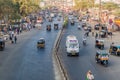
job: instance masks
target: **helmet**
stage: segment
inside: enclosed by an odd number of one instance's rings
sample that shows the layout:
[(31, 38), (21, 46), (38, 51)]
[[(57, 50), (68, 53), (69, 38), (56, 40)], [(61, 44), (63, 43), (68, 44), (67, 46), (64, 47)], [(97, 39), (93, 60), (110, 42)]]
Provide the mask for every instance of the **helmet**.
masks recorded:
[(89, 70), (88, 73), (92, 74), (91, 70)]

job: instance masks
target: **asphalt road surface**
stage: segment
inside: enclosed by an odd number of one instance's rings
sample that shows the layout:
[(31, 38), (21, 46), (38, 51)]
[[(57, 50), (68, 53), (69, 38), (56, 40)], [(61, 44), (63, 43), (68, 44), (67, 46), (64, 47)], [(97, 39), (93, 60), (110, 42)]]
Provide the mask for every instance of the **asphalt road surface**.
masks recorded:
[[(90, 33), (90, 35), (87, 39), (87, 45), (85, 46), (82, 45), (82, 40), (83, 34), (86, 32), (83, 30), (78, 30), (77, 27), (78, 23), (74, 23), (76, 24), (73, 26), (70, 25), (70, 22), (68, 26), (65, 30), (63, 34), (64, 36), (63, 35), (59, 48), (58, 56), (59, 55), (64, 66), (67, 72), (69, 77), (70, 77), (70, 80), (86, 80), (86, 74), (88, 70), (91, 70), (95, 78), (95, 80), (120, 80), (120, 75), (119, 77), (120, 69), (120, 59), (119, 59), (120, 57), (111, 55), (110, 56), (108, 67), (106, 67), (100, 64), (97, 64), (95, 61), (95, 54), (98, 49), (95, 48), (95, 39)], [(66, 37), (66, 36), (71, 35), (71, 34), (76, 36), (79, 41), (80, 45), (80, 56), (78, 57), (75, 56), (71, 57), (67, 56), (66, 51), (65, 45)], [(105, 43), (105, 50), (109, 51), (108, 50), (111, 42), (111, 39), (110, 38), (106, 38), (104, 39)]]
[[(0, 51), (0, 80), (55, 80), (53, 65), (52, 60), (52, 50), (57, 34), (59, 30), (54, 30), (53, 27), (53, 23), (47, 22), (46, 20), (42, 26), (41, 30), (35, 29), (30, 30), (32, 31), (26, 32), (24, 33), (19, 36), (18, 35), (18, 39), (17, 44), (11, 44), (10, 42), (6, 42), (6, 46), (4, 51)], [(41, 39), (41, 37), (45, 38), (46, 43), (45, 44), (45, 49), (37, 49), (36, 44), (40, 37)], [(49, 24), (47, 23), (52, 24), (52, 30), (50, 31), (46, 31), (46, 25)], [(61, 22), (58, 23), (61, 25)], [(57, 20), (53, 21), (56, 22), (56, 21)]]

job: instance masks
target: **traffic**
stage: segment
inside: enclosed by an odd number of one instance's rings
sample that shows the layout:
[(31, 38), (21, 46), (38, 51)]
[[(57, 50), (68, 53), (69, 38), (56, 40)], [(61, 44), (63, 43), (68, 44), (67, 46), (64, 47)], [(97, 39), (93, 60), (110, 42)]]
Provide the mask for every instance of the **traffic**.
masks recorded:
[[(38, 8), (33, 12), (27, 12), (27, 7), (31, 7), (26, 4), (24, 11), (24, 5), (20, 6), (22, 7), (17, 6), (24, 3), (18, 2), (15, 6), (20, 8), (20, 14), (18, 10), (20, 19), (15, 20), (11, 20), (7, 22), (7, 18), (11, 17), (11, 15), (4, 15), (5, 21), (0, 20), (3, 24), (0, 23), (0, 80), (60, 80), (64, 80), (66, 76), (66, 80), (120, 80), (119, 72), (120, 74), (120, 58), (119, 60), (120, 53), (119, 22), (120, 18), (115, 16), (113, 20), (111, 16), (112, 12), (111, 9), (106, 11), (98, 10), (98, 8), (87, 8), (93, 6), (86, 3), (87, 7), (82, 9), (83, 5), (78, 4), (81, 1), (75, 2), (77, 6), (74, 6), (73, 1), (71, 7), (64, 4), (65, 2), (63, 1), (63, 5), (58, 7), (55, 0), (55, 7), (50, 5), (43, 8), (43, 7), (38, 10)], [(44, 1), (41, 2), (45, 5)], [(78, 5), (80, 7), (77, 10)], [(107, 8), (104, 5), (103, 8)], [(59, 79), (57, 78), (62, 77)], [(67, 4), (67, 0), (66, 3)]]
[[(111, 55), (119, 55), (119, 46), (117, 41), (116, 43), (117, 38), (114, 39), (116, 32), (111, 32), (106, 28), (108, 27), (104, 25), (95, 20), (91, 21), (91, 17), (85, 17), (87, 18), (83, 17), (89, 14), (87, 14), (82, 16), (78, 16), (82, 18), (79, 18), (73, 16), (74, 12), (69, 14), (68, 15), (68, 20), (69, 18), (68, 25), (65, 31), (60, 44), (59, 52), (58, 52), (66, 70), (67, 70), (68, 76), (69, 76), (71, 80), (85, 80), (86, 78), (89, 80), (111, 80), (115, 79), (116, 80), (120, 78), (115, 78), (113, 74), (112, 74), (113, 69), (112, 69), (110, 71), (110, 67), (113, 68), (112, 67), (114, 68), (115, 64), (114, 66), (111, 64), (118, 63), (118, 66), (116, 65), (117, 68), (113, 70), (117, 71), (116, 72), (116, 75), (118, 75), (117, 72), (118, 67), (119, 67), (119, 57)], [(91, 75), (95, 77), (92, 79), (87, 78), (87, 71), (88, 73), (90, 69), (91, 73), (93, 74)], [(73, 44), (70, 46), (68, 45)], [(114, 61), (118, 60), (117, 62)], [(76, 43), (76, 47), (75, 45)], [(112, 72), (110, 73), (108, 72)], [(99, 24), (101, 25), (98, 25)], [(75, 57), (76, 56), (78, 57)], [(101, 75), (102, 74), (104, 75)], [(113, 77), (110, 77), (111, 76)]]

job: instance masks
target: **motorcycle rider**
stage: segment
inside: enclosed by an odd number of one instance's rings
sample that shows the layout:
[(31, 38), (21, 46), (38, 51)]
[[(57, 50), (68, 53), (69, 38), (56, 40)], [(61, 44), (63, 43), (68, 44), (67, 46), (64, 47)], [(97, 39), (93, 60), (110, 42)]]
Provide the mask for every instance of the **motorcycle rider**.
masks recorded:
[(87, 73), (87, 80), (94, 80), (94, 77), (91, 71), (89, 70)]
[(86, 45), (86, 37), (84, 35), (83, 40), (83, 44)]

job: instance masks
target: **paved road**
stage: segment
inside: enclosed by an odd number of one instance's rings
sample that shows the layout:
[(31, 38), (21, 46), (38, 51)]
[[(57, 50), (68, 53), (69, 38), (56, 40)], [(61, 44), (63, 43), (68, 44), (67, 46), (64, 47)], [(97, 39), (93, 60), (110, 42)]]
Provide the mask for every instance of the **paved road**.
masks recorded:
[[(48, 22), (45, 22), (42, 27), (41, 30), (33, 29), (30, 31), (20, 35), (19, 37), (18, 35), (18, 40), (17, 44), (12, 44), (8, 42), (7, 41), (6, 47), (4, 51), (0, 51), (0, 80), (54, 80), (54, 72), (52, 60), (52, 48), (58, 32), (58, 30), (54, 30), (53, 27), (51, 31), (46, 31), (46, 24), (48, 24)], [(37, 39), (38, 41), (40, 37), (41, 37), (45, 38), (46, 42), (45, 47), (45, 49), (39, 49), (39, 51), (36, 47)], [(61, 24), (60, 22), (59, 24)], [(53, 26), (53, 23), (52, 24)]]
[[(65, 68), (67, 72), (69, 77), (70, 77), (70, 80), (85, 80), (86, 76), (86, 72), (89, 70), (91, 70), (93, 73), (95, 77), (95, 80), (120, 80), (120, 76), (119, 75), (120, 71), (119, 67), (120, 69), (120, 61), (119, 57), (111, 55), (110, 56), (109, 64), (108, 67), (105, 67), (99, 64), (96, 64), (95, 59), (95, 53), (97, 50), (94, 45), (95, 45), (95, 41), (94, 37), (91, 36), (87, 38), (87, 46), (83, 46), (82, 43), (82, 37), (85, 32), (83, 30), (81, 31), (77, 29), (77, 27), (78, 23), (77, 23), (73, 26), (72, 27), (69, 23), (69, 26), (65, 29), (64, 33), (64, 37), (63, 35), (59, 48), (59, 52), (58, 55), (60, 56), (61, 60), (64, 65)], [(78, 39), (81, 47), (80, 50), (80, 56), (78, 57), (68, 57), (66, 53), (65, 44), (66, 36), (71, 35), (71, 34), (75, 35)], [(111, 42), (113, 39), (108, 38), (103, 40), (105, 40), (105, 48), (107, 51), (109, 47)], [(113, 35), (116, 36), (116, 34)], [(115, 38), (116, 40), (118, 39), (116, 38)]]

